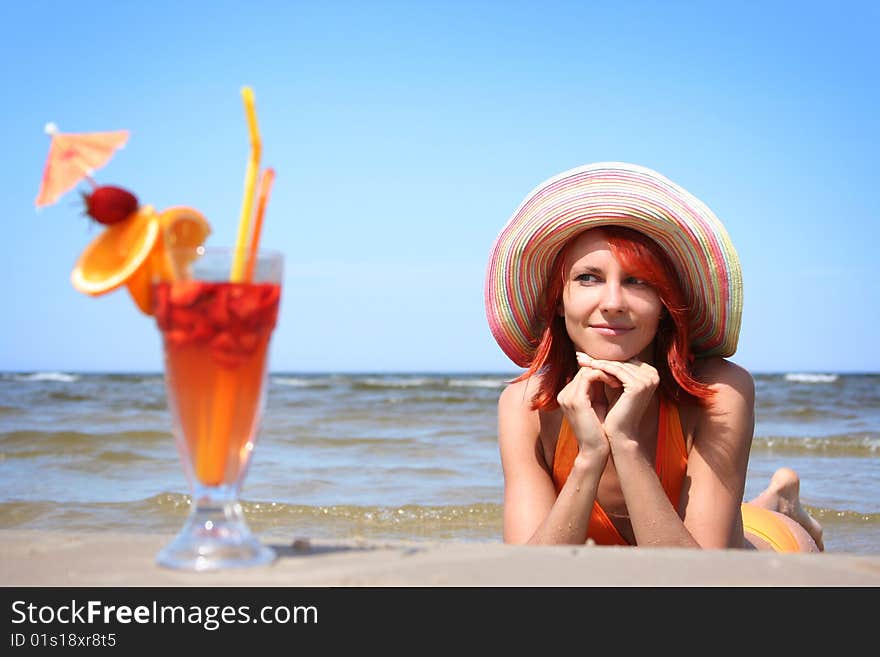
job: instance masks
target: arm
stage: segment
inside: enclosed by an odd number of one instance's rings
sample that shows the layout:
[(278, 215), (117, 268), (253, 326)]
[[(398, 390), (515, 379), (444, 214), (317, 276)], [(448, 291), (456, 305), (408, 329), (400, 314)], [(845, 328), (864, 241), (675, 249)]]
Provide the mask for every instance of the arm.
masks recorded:
[(656, 398), (659, 376), (654, 366), (635, 359), (624, 362), (589, 359), (589, 366), (600, 369), (617, 378), (623, 386), (623, 392), (607, 413), (604, 425), (637, 545), (646, 546), (701, 547), (685, 526), (677, 511), (668, 498), (656, 473), (653, 461), (639, 445), (639, 432), (641, 423), (647, 409)]
[(653, 463), (649, 462), (634, 441), (612, 441), (612, 452), (616, 469), (618, 473), (637, 545), (697, 548), (702, 547), (697, 539), (688, 529), (669, 500), (656, 473)]
[(750, 375), (743, 369), (723, 359), (707, 359), (697, 374), (714, 388), (715, 393), (706, 406), (699, 409), (694, 445), (689, 455), (687, 474), (679, 503), (680, 513), (670, 504), (652, 464), (638, 447), (636, 430), (646, 402), (657, 386), (656, 370), (642, 363), (617, 363), (610, 361), (594, 361), (594, 367), (601, 367), (624, 382), (624, 393), (615, 405), (616, 412), (610, 412), (606, 424), (614, 460), (638, 545), (717, 548), (742, 546), (742, 533), (740, 507), (754, 422), (754, 386)]
[(586, 538), (590, 514), (607, 455), (603, 459), (600, 450), (586, 451), (581, 448), (568, 479), (558, 497), (540, 449), (540, 412), (530, 409), (530, 400), (535, 390), (529, 380), (510, 385), (501, 395), (498, 408), (499, 426), (499, 444), (504, 475), (504, 542), (511, 543), (551, 544), (583, 544)]
[(680, 504), (685, 525), (703, 548), (742, 548), (743, 540), (741, 508), (755, 419), (754, 406), (755, 402), (754, 381), (746, 370), (726, 360), (716, 358), (700, 363), (699, 377), (711, 384), (716, 393), (707, 407), (700, 409)]

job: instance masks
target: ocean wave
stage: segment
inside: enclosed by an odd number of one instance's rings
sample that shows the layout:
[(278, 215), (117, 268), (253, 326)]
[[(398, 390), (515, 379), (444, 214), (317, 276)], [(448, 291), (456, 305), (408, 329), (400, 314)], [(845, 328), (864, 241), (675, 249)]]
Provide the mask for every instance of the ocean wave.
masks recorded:
[(389, 377), (379, 377), (357, 378), (351, 380), (351, 386), (355, 389), (397, 389), (430, 388), (436, 389), (479, 388), (494, 389), (501, 388), (508, 384), (510, 380), (498, 377), (452, 377), (448, 378), (435, 376), (417, 377)]
[(838, 374), (832, 374), (800, 373), (787, 373), (784, 377), (786, 381), (801, 383), (830, 383), (838, 380)]
[(52, 530), (100, 532), (109, 531), (155, 532), (172, 533), (179, 529), (191, 505), (190, 496), (164, 492), (145, 499), (120, 502), (72, 502), (49, 500), (12, 501), (0, 503), (0, 528)]
[(846, 522), (871, 524), (880, 525), (880, 513), (867, 513), (845, 509), (841, 509), (807, 506), (805, 504), (804, 508), (827, 529), (828, 525), (834, 523), (842, 523)]
[(403, 388), (423, 387), (427, 385), (438, 385), (437, 379), (424, 377), (416, 377), (412, 378), (404, 377), (371, 377), (367, 378), (354, 380), (350, 383), (354, 389), (370, 389)]
[(506, 379), (494, 378), (477, 378), (473, 379), (450, 379), (447, 384), (451, 387), (467, 387), (490, 388), (502, 388), (510, 381)]
[[(458, 391), (446, 390), (447, 391), (440, 390), (433, 393), (414, 393), (391, 395), (381, 401), (386, 404), (436, 404), (452, 406), (469, 405), (474, 403), (477, 393), (460, 387)], [(486, 388), (480, 388), (481, 391)]]
[(272, 385), (303, 388), (329, 388), (332, 384), (327, 378), (310, 378), (288, 377), (271, 377), (270, 381)]
[(419, 447), (419, 441), (406, 437), (378, 437), (358, 436), (323, 434), (315, 435), (299, 435), (295, 437), (294, 442), (298, 447), (341, 448), (358, 447), (383, 449), (390, 451)]
[(76, 392), (70, 392), (62, 390), (57, 390), (51, 392), (47, 395), (49, 399), (60, 401), (71, 401), (75, 402), (82, 401), (87, 401), (93, 398), (92, 396), (78, 393)]
[(246, 518), (253, 529), (267, 536), (331, 538), (369, 538), (419, 540), (501, 540), (503, 511), (500, 504), (481, 503), (441, 506), (413, 505), (389, 506), (327, 505), (299, 505), (271, 502), (244, 501), (242, 505)]
[(784, 420), (795, 420), (802, 423), (807, 423), (812, 420), (837, 420), (844, 421), (858, 419), (858, 414), (843, 408), (841, 403), (835, 406), (815, 405), (801, 405), (790, 402), (779, 404), (760, 402), (756, 408), (760, 413), (759, 421), (773, 420), (777, 421)]
[(348, 387), (358, 390), (415, 388), (430, 386), (443, 386), (443, 380), (436, 377), (408, 376), (372, 376), (350, 375), (334, 375), (332, 376), (272, 376), (270, 380), (272, 384), (280, 386), (300, 388), (319, 388)]
[[(484, 503), (442, 506), (405, 505), (401, 506), (301, 505), (242, 499), (241, 504), (248, 523), (254, 531), (269, 537), (297, 535), (326, 538), (355, 538), (359, 537), (409, 539), (500, 540), (503, 511), (501, 505)], [(125, 502), (103, 502), (13, 501), (0, 503), (0, 527), (23, 529), (56, 529), (63, 526), (65, 531), (120, 531), (173, 533), (177, 531), (191, 508), (191, 496), (164, 491), (148, 498)]]
[(68, 383), (78, 381), (81, 376), (60, 372), (37, 372), (28, 374), (14, 374), (10, 376), (11, 380), (25, 382), (25, 381), (34, 382), (43, 382), (43, 381)]
[(165, 377), (162, 373), (158, 375), (139, 375), (135, 377), (124, 376), (120, 376), (116, 378), (111, 378), (108, 380), (115, 381), (126, 382), (130, 381), (139, 385), (146, 386), (165, 386), (166, 382)]
[(91, 433), (71, 431), (41, 431), (21, 430), (0, 433), (0, 447), (5, 455), (31, 456), (50, 455), (98, 450), (104, 447), (109, 440), (118, 445), (156, 444), (169, 441), (170, 432), (150, 431), (123, 431), (111, 433)]
[(389, 506), (335, 505), (300, 505), (275, 502), (243, 501), (242, 506), (247, 516), (308, 516), (318, 518), (341, 518), (395, 524), (406, 521), (446, 521), (477, 517), (497, 518), (502, 511), (501, 504), (479, 503), (460, 505), (411, 505)]
[(770, 436), (756, 436), (753, 440), (752, 449), (801, 454), (813, 454), (820, 452), (825, 456), (853, 456), (876, 457), (880, 452), (880, 437), (875, 432), (866, 434), (851, 434), (816, 437)]

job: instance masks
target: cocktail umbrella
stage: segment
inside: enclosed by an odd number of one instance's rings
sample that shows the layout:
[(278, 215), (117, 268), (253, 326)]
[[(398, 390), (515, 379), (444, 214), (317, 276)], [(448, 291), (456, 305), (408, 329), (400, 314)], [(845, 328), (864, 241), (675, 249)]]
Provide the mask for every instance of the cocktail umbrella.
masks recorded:
[(123, 147), (127, 141), (129, 134), (127, 130), (86, 133), (60, 133), (56, 125), (51, 123), (44, 128), (51, 137), (51, 142), (40, 189), (35, 202), (37, 207), (53, 204), (65, 193), (83, 179), (87, 179), (95, 186), (91, 176), (95, 170), (106, 165), (117, 149)]

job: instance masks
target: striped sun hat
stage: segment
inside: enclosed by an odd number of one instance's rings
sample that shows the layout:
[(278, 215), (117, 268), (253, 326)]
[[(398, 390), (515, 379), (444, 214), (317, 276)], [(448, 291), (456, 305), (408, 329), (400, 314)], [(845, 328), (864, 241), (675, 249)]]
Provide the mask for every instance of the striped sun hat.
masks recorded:
[(589, 228), (612, 225), (634, 229), (653, 239), (668, 254), (677, 272), (690, 309), (692, 352), (697, 356), (730, 356), (735, 352), (740, 328), (742, 307), (742, 276), (738, 256), (723, 225), (707, 206), (684, 189), (649, 168), (626, 163), (608, 162), (585, 165), (562, 173), (542, 183), (527, 196), (499, 234), (491, 249), (485, 285), (485, 304), (490, 330), (505, 354), (521, 367), (529, 366), (542, 333), (538, 311), (554, 258), (569, 239)]

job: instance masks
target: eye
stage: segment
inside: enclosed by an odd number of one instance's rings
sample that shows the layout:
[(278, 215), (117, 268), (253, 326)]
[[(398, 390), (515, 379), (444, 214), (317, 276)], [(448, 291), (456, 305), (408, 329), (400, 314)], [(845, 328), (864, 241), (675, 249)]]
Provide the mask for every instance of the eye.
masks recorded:
[(581, 273), (575, 277), (575, 281), (590, 283), (599, 281), (599, 278), (595, 274), (589, 273)]
[(636, 285), (644, 286), (649, 284), (645, 280), (632, 276), (628, 276), (624, 281), (625, 284)]

